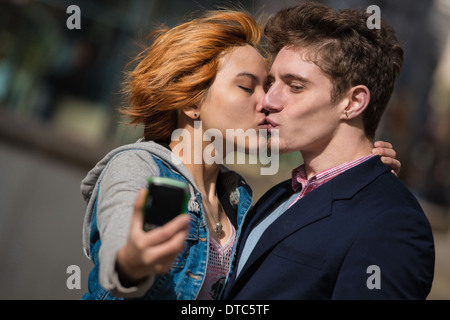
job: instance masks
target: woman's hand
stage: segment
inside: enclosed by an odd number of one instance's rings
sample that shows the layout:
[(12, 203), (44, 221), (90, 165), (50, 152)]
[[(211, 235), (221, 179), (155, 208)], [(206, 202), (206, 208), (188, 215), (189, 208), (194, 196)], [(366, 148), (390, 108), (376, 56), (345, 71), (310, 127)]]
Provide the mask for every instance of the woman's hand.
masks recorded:
[(134, 211), (131, 222), (130, 231), (126, 245), (119, 250), (116, 265), (121, 283), (127, 286), (135, 285), (147, 277), (167, 272), (183, 249), (185, 244), (185, 239), (188, 235), (190, 218), (188, 214), (183, 214), (175, 218), (166, 224), (158, 228), (147, 232), (143, 231), (143, 207), (145, 200), (146, 190), (141, 190), (139, 193), (134, 205)]
[(389, 166), (393, 169), (392, 172), (397, 176), (400, 171), (401, 167), (401, 163), (400, 161), (396, 159), (396, 152), (393, 148), (392, 144), (382, 141), (378, 141), (374, 143), (374, 147), (371, 152), (377, 155), (380, 155), (381, 157), (382, 162)]

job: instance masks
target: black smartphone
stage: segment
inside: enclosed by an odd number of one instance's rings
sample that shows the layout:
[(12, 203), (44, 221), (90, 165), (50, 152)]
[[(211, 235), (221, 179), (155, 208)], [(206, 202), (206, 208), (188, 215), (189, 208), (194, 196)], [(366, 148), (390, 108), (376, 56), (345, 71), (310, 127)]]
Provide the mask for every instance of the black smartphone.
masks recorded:
[(187, 205), (189, 197), (189, 190), (187, 184), (181, 181), (175, 179), (164, 177), (152, 177), (148, 179), (148, 190), (143, 212), (144, 216), (143, 230), (148, 231), (163, 225), (182, 213), (187, 212)]

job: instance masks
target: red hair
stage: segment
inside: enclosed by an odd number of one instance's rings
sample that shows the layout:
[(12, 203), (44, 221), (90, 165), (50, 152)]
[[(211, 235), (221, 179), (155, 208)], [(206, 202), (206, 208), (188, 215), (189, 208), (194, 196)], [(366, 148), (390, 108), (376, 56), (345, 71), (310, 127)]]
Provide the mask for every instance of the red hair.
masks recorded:
[(129, 73), (125, 83), (125, 92), (129, 99), (130, 104), (120, 111), (131, 118), (131, 124), (144, 123), (144, 136), (146, 140), (152, 140), (162, 142), (170, 142), (171, 133), (177, 128), (177, 111), (187, 107), (200, 105), (205, 94), (212, 83), (220, 67), (220, 58), (228, 51), (235, 47), (248, 44), (260, 50), (261, 29), (255, 19), (248, 13), (244, 11), (225, 10), (209, 11), (201, 17), (179, 25), (171, 29), (161, 28), (153, 33), (155, 39), (152, 45), (139, 54), (137, 58), (141, 62)]

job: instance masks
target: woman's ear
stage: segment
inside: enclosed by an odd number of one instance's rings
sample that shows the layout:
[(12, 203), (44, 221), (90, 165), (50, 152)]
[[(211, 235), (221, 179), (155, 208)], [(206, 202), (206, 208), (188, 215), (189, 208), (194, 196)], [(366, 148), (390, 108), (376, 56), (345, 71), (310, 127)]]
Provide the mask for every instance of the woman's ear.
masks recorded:
[(199, 109), (196, 107), (186, 107), (182, 109), (182, 111), (185, 115), (193, 120), (195, 120), (199, 119), (200, 115)]
[(346, 106), (344, 106), (343, 115), (343, 119), (352, 119), (357, 117), (362, 114), (367, 107), (370, 101), (370, 90), (366, 86), (362, 85), (357, 86), (353, 87), (349, 90), (348, 97), (348, 102)]

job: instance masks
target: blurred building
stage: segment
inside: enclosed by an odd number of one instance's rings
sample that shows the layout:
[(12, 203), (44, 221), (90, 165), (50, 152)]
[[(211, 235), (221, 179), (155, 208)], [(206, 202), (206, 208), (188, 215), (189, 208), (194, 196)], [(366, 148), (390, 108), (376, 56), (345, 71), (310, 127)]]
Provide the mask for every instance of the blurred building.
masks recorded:
[(450, 31), (450, 0), (435, 0), (433, 8), (430, 17), (430, 25), (434, 35), (435, 43), (435, 47), (437, 51), (437, 65), (434, 71), (430, 89), (428, 102), (430, 107), (426, 120), (426, 135), (425, 144), (429, 141), (428, 145), (430, 156), (429, 162), (426, 168), (425, 176), (424, 193), (431, 201), (450, 206), (450, 170), (447, 169), (450, 167)]

